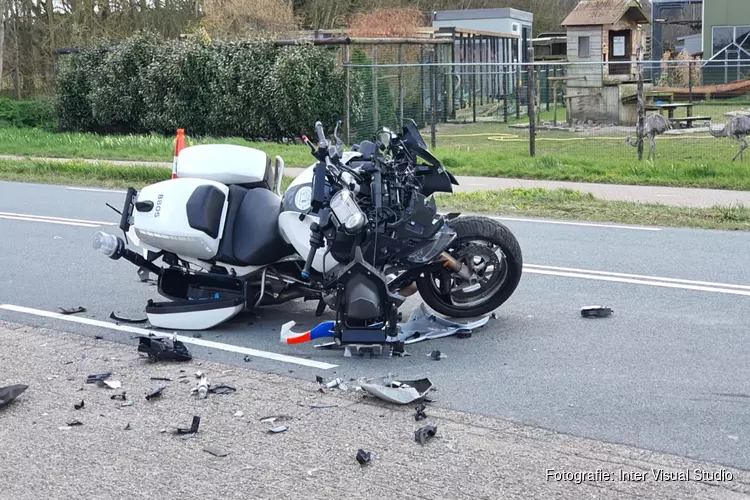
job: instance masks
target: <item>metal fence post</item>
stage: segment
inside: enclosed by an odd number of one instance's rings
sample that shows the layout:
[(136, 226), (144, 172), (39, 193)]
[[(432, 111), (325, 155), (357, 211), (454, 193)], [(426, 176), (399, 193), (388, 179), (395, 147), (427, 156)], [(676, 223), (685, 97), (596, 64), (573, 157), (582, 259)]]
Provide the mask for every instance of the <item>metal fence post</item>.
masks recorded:
[(529, 62), (527, 80), (528, 111), (529, 123), (529, 138), (530, 156), (535, 157), (535, 146), (536, 124), (535, 115), (536, 107), (536, 103), (534, 87), (534, 54), (533, 47), (529, 47), (527, 51), (528, 55), (528, 64)]
[(373, 44), (372, 51), (372, 87), (373, 101), (372, 105), (373, 127), (373, 131), (378, 128), (379, 114), (379, 95), (378, 90), (377, 67), (377, 46)]
[(437, 111), (437, 67), (435, 63), (431, 67), (431, 130), (431, 146), (434, 151), (436, 145), (436, 133)]
[(508, 54), (507, 48), (508, 44), (506, 38), (501, 41), (503, 46), (502, 51), (502, 74), (503, 110), (503, 122), (507, 124), (508, 122), (508, 94), (509, 90), (508, 79), (508, 66), (507, 62)]
[(350, 46), (346, 44), (344, 48), (345, 68), (346, 85), (345, 106), (345, 117), (346, 139), (346, 144), (351, 144), (351, 123), (350, 119), (351, 113), (351, 94), (350, 90), (351, 78), (351, 70), (350, 65), (351, 61), (350, 54)]
[(399, 121), (400, 127), (403, 127), (404, 117), (404, 60), (404, 48), (403, 44), (399, 44), (399, 61), (400, 63), (398, 71), (399, 89)]
[(520, 119), (520, 103), (521, 81), (521, 71), (520, 60), (516, 64), (516, 79), (515, 86), (516, 88), (515, 93), (516, 115), (516, 119)]

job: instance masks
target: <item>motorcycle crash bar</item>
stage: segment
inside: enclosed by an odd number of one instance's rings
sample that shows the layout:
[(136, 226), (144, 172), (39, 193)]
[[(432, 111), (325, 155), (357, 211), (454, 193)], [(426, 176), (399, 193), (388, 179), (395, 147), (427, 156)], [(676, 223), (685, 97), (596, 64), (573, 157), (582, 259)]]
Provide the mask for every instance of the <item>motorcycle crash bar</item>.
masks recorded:
[(145, 268), (158, 276), (162, 275), (163, 269), (140, 255), (126, 248), (125, 242), (120, 238), (111, 234), (99, 231), (94, 234), (93, 243), (92, 245), (94, 249), (99, 251), (113, 260), (117, 260), (123, 258), (137, 266)]
[(327, 321), (320, 324), (311, 330), (303, 333), (296, 333), (291, 330), (295, 324), (293, 320), (281, 326), (280, 339), (282, 344), (293, 345), (309, 342), (316, 339), (322, 338), (333, 337), (335, 332), (333, 330), (335, 325), (335, 321)]

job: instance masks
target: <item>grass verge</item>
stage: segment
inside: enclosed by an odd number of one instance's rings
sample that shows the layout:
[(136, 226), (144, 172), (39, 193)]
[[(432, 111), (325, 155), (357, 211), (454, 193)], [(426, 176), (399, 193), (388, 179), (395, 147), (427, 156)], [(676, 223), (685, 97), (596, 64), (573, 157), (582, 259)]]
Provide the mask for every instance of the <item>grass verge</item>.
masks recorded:
[[(437, 196), (437, 202), (441, 210), (445, 210), (511, 216), (540, 217), (553, 219), (606, 222), (645, 225), (750, 231), (750, 209), (740, 206), (720, 206), (704, 209), (698, 209), (600, 200), (589, 194), (571, 190), (521, 189), (511, 189)], [(124, 188), (132, 186), (137, 188), (171, 178), (171, 169), (155, 167), (120, 166), (103, 163), (95, 164), (76, 161), (63, 162), (31, 160), (0, 160), (0, 180), (57, 184)], [(284, 181), (285, 188), (291, 179), (287, 177)]]

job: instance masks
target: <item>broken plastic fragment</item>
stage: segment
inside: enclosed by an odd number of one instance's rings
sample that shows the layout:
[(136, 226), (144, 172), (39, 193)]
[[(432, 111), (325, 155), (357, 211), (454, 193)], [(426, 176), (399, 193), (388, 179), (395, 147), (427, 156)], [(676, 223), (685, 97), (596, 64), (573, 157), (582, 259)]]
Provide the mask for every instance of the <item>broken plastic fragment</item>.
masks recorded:
[(79, 313), (86, 312), (86, 309), (80, 306), (77, 306), (79, 307), (66, 309), (67, 308), (58, 307), (58, 310), (59, 308), (61, 314), (66, 315), (76, 314)]
[(9, 404), (25, 391), (29, 387), (26, 385), (18, 384), (0, 388), (0, 408), (1, 408)]
[(159, 339), (151, 337), (141, 336), (139, 340), (138, 352), (147, 354), (149, 359), (153, 361), (189, 361), (193, 358), (182, 341), (163, 338)]
[(190, 427), (174, 427), (176, 434), (192, 434), (197, 433), (199, 428), (201, 417), (199, 416), (193, 416), (192, 421)]
[(114, 311), (110, 314), (109, 318), (119, 322), (126, 323), (135, 324), (144, 323), (148, 321), (148, 319), (147, 318), (139, 319), (133, 319), (117, 316), (114, 312)]
[(74, 408), (75, 410), (79, 410), (83, 408), (85, 403), (84, 404), (84, 400), (83, 400), (78, 404), (74, 404)]
[(485, 316), (475, 321), (467, 323), (460, 323), (437, 315), (428, 311), (424, 303), (421, 303), (419, 308), (413, 311), (408, 321), (404, 323), (398, 323), (401, 331), (397, 339), (405, 344), (410, 344), (426, 340), (446, 337), (458, 334), (462, 336), (470, 335), (473, 330), (484, 326), (489, 322), (490, 315)]
[(320, 403), (313, 403), (315, 404), (310, 404), (309, 407), (315, 409), (320, 409), (333, 408), (339, 406), (337, 405), (332, 405)]
[(120, 404), (121, 409), (123, 407), (127, 407), (134, 406), (136, 402), (130, 401)]
[(102, 381), (102, 383), (106, 386), (111, 389), (119, 389), (122, 385), (120, 381), (116, 381), (112, 380), (113, 381), (107, 380)]
[(236, 391), (236, 388), (225, 384), (221, 384), (214, 386), (209, 386), (208, 392), (215, 394), (228, 394)]
[(111, 396), (110, 398), (113, 400), (121, 400), (125, 401), (127, 399), (126, 396), (126, 391), (124, 391), (120, 394), (116, 394)]
[(611, 308), (603, 306), (588, 306), (581, 308), (581, 317), (606, 317), (612, 314), (614, 312)]
[(268, 433), (272, 433), (274, 434), (284, 432), (288, 430), (288, 427), (286, 426), (279, 426), (269, 430)]
[(419, 421), (427, 418), (427, 416), (425, 412), (426, 406), (423, 404), (419, 404), (415, 409), (415, 421)]
[(427, 425), (415, 431), (415, 441), (423, 445), (430, 439), (434, 437), (437, 431), (437, 427), (432, 425)]
[(278, 416), (273, 416), (265, 417), (260, 420), (261, 423), (268, 423), (272, 424), (278, 420), (281, 421), (291, 420), (291, 417), (283, 415), (276, 415)]
[(66, 424), (68, 427), (79, 426), (83, 425), (83, 423), (77, 420), (73, 420), (71, 421), (66, 423)]
[(92, 374), (87, 376), (86, 383), (87, 384), (99, 383), (102, 382), (112, 374), (111, 372), (106, 372), (104, 373)]
[(437, 350), (433, 350), (428, 356), (433, 360), (439, 361), (440, 360), (447, 357), (445, 354), (441, 353), (441, 351)]
[(125, 430), (131, 430), (131, 424), (129, 423), (128, 422), (124, 429)]
[(146, 395), (145, 398), (147, 400), (151, 400), (151, 399), (160, 397), (165, 389), (166, 389), (166, 385), (158, 388), (150, 390)]
[(172, 381), (172, 379), (167, 377), (150, 377), (150, 380), (157, 381)]
[(232, 415), (235, 417), (240, 417), (244, 416), (244, 414), (243, 412), (238, 410)]
[(408, 404), (424, 398), (433, 386), (432, 382), (427, 378), (417, 380), (401, 381), (392, 381), (390, 377), (386, 377), (381, 384), (373, 383), (361, 383), (362, 389), (380, 399), (397, 404)]
[(372, 460), (372, 456), (370, 452), (367, 452), (361, 449), (359, 449), (356, 455), (356, 459), (359, 464), (361, 465), (365, 465), (371, 461)]
[(217, 457), (224, 457), (228, 455), (228, 452), (224, 450), (221, 448), (213, 446), (207, 446), (202, 450), (209, 453)]
[(251, 362), (252, 360), (252, 359), (249, 355), (245, 355), (243, 359), (244, 359), (245, 362)]

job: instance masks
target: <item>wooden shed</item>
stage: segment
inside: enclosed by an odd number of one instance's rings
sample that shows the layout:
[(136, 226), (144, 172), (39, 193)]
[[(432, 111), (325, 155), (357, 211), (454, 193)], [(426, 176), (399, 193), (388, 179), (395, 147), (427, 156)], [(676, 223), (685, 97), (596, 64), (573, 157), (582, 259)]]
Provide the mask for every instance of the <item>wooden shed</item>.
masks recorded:
[(568, 113), (575, 119), (603, 121), (614, 124), (630, 124), (635, 118), (635, 111), (622, 109), (622, 98), (635, 91), (637, 49), (639, 45), (645, 48), (647, 32), (642, 25), (651, 24), (638, 0), (582, 0), (562, 23), (567, 32), (568, 96), (571, 108)]

